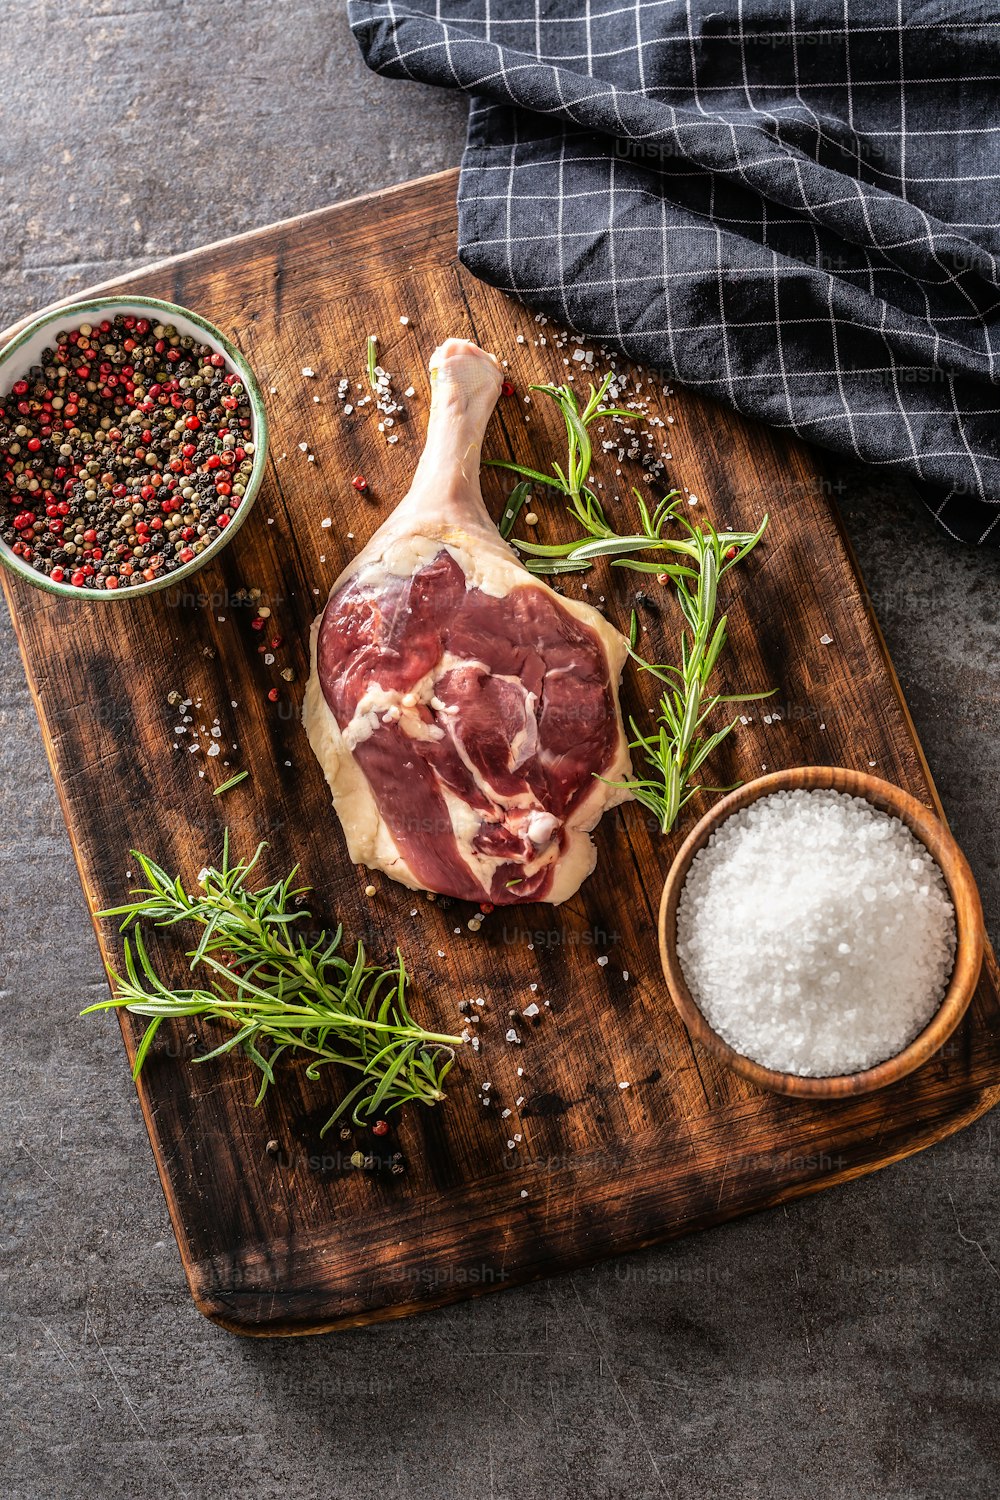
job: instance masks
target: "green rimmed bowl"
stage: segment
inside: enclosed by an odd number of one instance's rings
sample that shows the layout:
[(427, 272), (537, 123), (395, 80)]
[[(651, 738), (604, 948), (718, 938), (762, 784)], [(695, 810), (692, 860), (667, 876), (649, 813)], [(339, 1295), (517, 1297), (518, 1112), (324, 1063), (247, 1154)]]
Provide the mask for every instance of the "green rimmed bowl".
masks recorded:
[(59, 596), (90, 601), (122, 601), (174, 587), (206, 566), (232, 541), (252, 509), (262, 481), (267, 457), (267, 418), (260, 385), (242, 353), (210, 321), (178, 305), (151, 297), (96, 298), (64, 304), (37, 317), (0, 351), (0, 393), (6, 396), (14, 382), (25, 376), (51, 344), (54, 329), (71, 330), (86, 322), (99, 322), (125, 313), (173, 325), (182, 334), (196, 337), (225, 358), (232, 369), (238, 373), (250, 400), (252, 426), (251, 439), (254, 444), (253, 466), (245, 494), (229, 525), (196, 557), (159, 577), (116, 590), (86, 588), (52, 580), (13, 553), (9, 546), (0, 539), (0, 563), (32, 585)]

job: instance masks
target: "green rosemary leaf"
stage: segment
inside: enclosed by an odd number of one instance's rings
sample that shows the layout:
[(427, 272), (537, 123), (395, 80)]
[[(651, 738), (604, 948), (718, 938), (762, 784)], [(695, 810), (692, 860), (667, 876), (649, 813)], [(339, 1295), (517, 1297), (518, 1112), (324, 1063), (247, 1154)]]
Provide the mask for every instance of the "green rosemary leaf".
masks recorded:
[(572, 542), (560, 543), (540, 543), (530, 542), (519, 538), (514, 540), (514, 544), (521, 553), (530, 557), (547, 558), (564, 558), (573, 556), (576, 549), (576, 544)]
[(560, 481), (551, 475), (547, 475), (531, 468), (512, 461), (492, 459), (484, 460), (484, 466), (504, 469), (521, 475), (535, 483), (541, 484), (554, 488), (562, 488)]
[(147, 1054), (158, 1029), (162, 1022), (163, 1017), (156, 1017), (144, 1033), (137, 1048), (132, 1070), (133, 1082), (137, 1079), (141, 1070)]
[(590, 565), (586, 563), (573, 561), (569, 559), (553, 558), (549, 559), (539, 558), (529, 558), (525, 564), (527, 571), (536, 575), (549, 575), (577, 571), (587, 571)]
[(509, 496), (498, 528), (502, 537), (507, 540), (510, 536), (519, 514), (531, 494), (531, 484), (525, 479), (513, 488)]
[(244, 769), (231, 777), (222, 783), (213, 790), (213, 796), (219, 796), (233, 788), (247, 778), (250, 774), (248, 770)]

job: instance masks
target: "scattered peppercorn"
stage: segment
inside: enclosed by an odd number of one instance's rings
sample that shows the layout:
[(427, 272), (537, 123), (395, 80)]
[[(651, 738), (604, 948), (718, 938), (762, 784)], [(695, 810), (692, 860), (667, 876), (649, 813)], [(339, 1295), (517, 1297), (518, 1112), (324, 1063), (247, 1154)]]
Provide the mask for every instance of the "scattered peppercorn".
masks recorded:
[(373, 1133), (377, 1136), (384, 1136), (388, 1134), (390, 1128), (388, 1122), (383, 1119), (377, 1119), (372, 1126)]
[(365, 477), (360, 474), (353, 476), (352, 483), (353, 487), (360, 493), (365, 492), (368, 488), (368, 483)]
[(128, 589), (195, 560), (233, 519), (249, 485), (253, 467), (252, 412), (241, 379), (211, 347), (175, 329), (128, 313), (108, 321), (57, 332), (37, 364), (0, 399), (0, 538), (38, 573), (88, 589)]
[(273, 703), (279, 701), (280, 693), (277, 688), (271, 688), (267, 694), (268, 700)]

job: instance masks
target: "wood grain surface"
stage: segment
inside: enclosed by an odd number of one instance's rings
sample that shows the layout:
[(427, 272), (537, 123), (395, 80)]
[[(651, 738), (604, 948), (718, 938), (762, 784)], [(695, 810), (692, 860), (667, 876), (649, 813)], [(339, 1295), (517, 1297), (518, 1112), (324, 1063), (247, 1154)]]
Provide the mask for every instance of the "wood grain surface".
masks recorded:
[[(311, 1084), (291, 1065), (259, 1109), (248, 1061), (189, 1062), (217, 1036), (200, 1023), (159, 1033), (138, 1090), (193, 1297), (206, 1316), (241, 1334), (305, 1333), (387, 1318), (581, 1265), (841, 1183), (936, 1142), (987, 1110), (1000, 1095), (997, 967), (990, 951), (970, 1012), (942, 1050), (909, 1078), (872, 1096), (826, 1103), (767, 1095), (691, 1043), (668, 998), (657, 954), (656, 913), (665, 874), (698, 806), (672, 839), (661, 839), (635, 805), (607, 815), (598, 832), (598, 871), (566, 906), (498, 910), (472, 935), (468, 907), (429, 902), (378, 877), (376, 897), (364, 897), (368, 874), (353, 867), (298, 719), (310, 622), (333, 579), (406, 489), (422, 442), (427, 407), (426, 358), (444, 335), (469, 336), (507, 360), (517, 394), (504, 400), (488, 434), (486, 454), (545, 465), (564, 442), (555, 414), (521, 398), (531, 380), (565, 379), (569, 354), (521, 308), (471, 278), (455, 260), (454, 172), (234, 239), (112, 283), (115, 289), (164, 297), (204, 313), (244, 350), (268, 395), (273, 444), (264, 490), (237, 541), (186, 590), (99, 607), (59, 601), (6, 576), (4, 583), (86, 895), (94, 911), (123, 899), (135, 846), (191, 879), (218, 853), (227, 823), (240, 852), (266, 838), (268, 874), (300, 860), (321, 920), (334, 913), (381, 956), (400, 943), (415, 977), (413, 1008), (430, 1026), (452, 1030), (461, 1000), (483, 998), (480, 1053), (461, 1055), (441, 1110), (408, 1113), (382, 1149), (403, 1153), (404, 1173), (356, 1171), (349, 1156), (376, 1143), (319, 1136), (337, 1081)], [(935, 791), (833, 505), (831, 484), (814, 452), (653, 379), (642, 390), (663, 417), (668, 474), (716, 521), (752, 528), (770, 510), (769, 536), (728, 588), (730, 691), (778, 686), (716, 759), (721, 782), (809, 762), (872, 770), (935, 807)], [(398, 391), (416, 388), (390, 446), (368, 405), (345, 419), (335, 393), (339, 378), (363, 379), (365, 334), (372, 331)], [(565, 579), (566, 593), (606, 601), (610, 617), (626, 624), (638, 576), (604, 567)], [(639, 649), (655, 660), (675, 652), (679, 617), (668, 592), (653, 584)], [(193, 728), (220, 722), (222, 754), (187, 750), (170, 693), (192, 698)], [(611, 512), (624, 521), (631, 470), (602, 466)], [(539, 497), (541, 539), (564, 536), (556, 502)], [(628, 674), (625, 709), (646, 716), (652, 696)], [(110, 923), (95, 924), (106, 962), (120, 963), (120, 943)], [(495, 516), (510, 483), (491, 470), (483, 487)], [(185, 968), (176, 946), (158, 940), (155, 951), (179, 980)], [(265, 633), (251, 629), (250, 589), (272, 612)], [(243, 767), (251, 777), (219, 799), (211, 788)], [(143, 1024), (122, 1018), (127, 1051), (133, 1055)], [(112, 1022), (66, 1016), (66, 1029)], [(364, 498), (349, 483), (359, 470), (370, 482)], [(533, 1022), (519, 1015), (534, 1000), (542, 1012)]]

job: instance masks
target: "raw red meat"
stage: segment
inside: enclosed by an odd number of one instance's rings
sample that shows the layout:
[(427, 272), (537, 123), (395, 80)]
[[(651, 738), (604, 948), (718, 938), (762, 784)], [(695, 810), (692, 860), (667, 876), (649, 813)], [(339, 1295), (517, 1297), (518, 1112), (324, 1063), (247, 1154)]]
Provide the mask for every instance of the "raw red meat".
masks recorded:
[(626, 795), (597, 777), (618, 781), (628, 770), (628, 754), (617, 701), (618, 680), (626, 649), (622, 637), (592, 607), (564, 599), (525, 571), (495, 529), (483, 505), (478, 480), (480, 443), (500, 385), (496, 363), (473, 345), (450, 339), (430, 364), (435, 386), (427, 446), (408, 496), (337, 583), (313, 634), (313, 670), (306, 702), (306, 725), (328, 777), (354, 859), (415, 887), (494, 904), (566, 899), (593, 868), (595, 853), (588, 834), (605, 808)]

